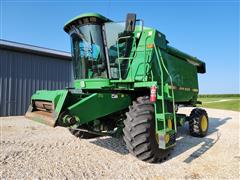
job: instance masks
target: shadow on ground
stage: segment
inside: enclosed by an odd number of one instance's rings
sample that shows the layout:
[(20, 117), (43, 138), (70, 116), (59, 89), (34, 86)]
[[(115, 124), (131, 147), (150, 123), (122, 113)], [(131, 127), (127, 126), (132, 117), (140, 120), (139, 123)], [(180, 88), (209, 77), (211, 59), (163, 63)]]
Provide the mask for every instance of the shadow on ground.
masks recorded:
[(103, 137), (92, 140), (89, 140), (89, 142), (90, 142), (101, 147), (105, 148), (110, 150), (121, 154), (124, 155), (129, 153), (126, 146), (124, 141), (123, 138), (118, 138), (106, 136), (107, 137)]
[[(190, 136), (188, 128), (188, 123), (186, 123), (183, 127), (179, 127), (178, 130), (177, 140), (177, 144), (174, 149), (171, 153), (170, 159), (175, 157), (196, 146), (200, 144), (202, 144), (199, 148), (189, 155), (189, 157), (184, 160), (185, 163), (189, 163), (193, 161), (195, 159), (199, 157), (207, 151), (221, 138), (221, 134), (218, 129), (218, 127), (223, 125), (224, 124), (229, 120), (233, 118), (230, 117), (219, 119), (221, 118), (209, 118), (209, 127), (208, 134), (207, 136), (202, 138), (194, 137)], [(105, 148), (123, 155), (128, 154), (128, 151), (124, 142), (122, 138), (104, 137), (100, 137), (102, 138), (93, 139), (88, 141), (90, 142), (101, 147)], [(209, 135), (213, 134), (214, 133), (217, 135), (213, 137), (215, 138), (210, 138)]]
[[(221, 134), (218, 129), (218, 127), (223, 125), (224, 124), (229, 120), (233, 118), (230, 117), (219, 119), (221, 118), (209, 118), (209, 127), (208, 134), (207, 136), (202, 138), (190, 136), (188, 129), (188, 125), (187, 123), (182, 127), (178, 129), (177, 144), (177, 145), (172, 152), (171, 157), (169, 158), (173, 158), (196, 146), (200, 144), (202, 144), (199, 148), (189, 155), (189, 157), (184, 160), (185, 163), (189, 163), (193, 161), (195, 159), (199, 157), (207, 151), (212, 147), (213, 147), (216, 142), (221, 138)], [(209, 137), (209, 136), (214, 133), (215, 134), (214, 138), (213, 136)]]

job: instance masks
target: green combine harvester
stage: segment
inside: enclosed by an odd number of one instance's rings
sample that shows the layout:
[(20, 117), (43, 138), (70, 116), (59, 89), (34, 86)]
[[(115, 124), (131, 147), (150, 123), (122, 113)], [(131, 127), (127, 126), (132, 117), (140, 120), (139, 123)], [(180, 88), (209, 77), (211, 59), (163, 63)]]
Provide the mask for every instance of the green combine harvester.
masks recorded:
[(136, 14), (128, 14), (125, 22), (115, 22), (97, 13), (87, 13), (76, 17), (68, 22), (64, 27), (64, 31), (69, 34), (71, 42), (71, 48), (74, 76), (74, 87), (56, 91), (41, 90), (32, 95), (31, 99), (31, 103), (26, 114), (27, 118), (49, 125), (53, 127), (59, 126), (68, 127), (71, 133), (78, 137), (87, 138), (106, 135), (117, 136), (123, 135), (123, 137), (129, 152), (141, 160), (149, 162), (158, 162), (166, 159), (170, 151), (176, 144), (176, 140), (177, 126), (182, 126), (187, 120), (189, 123), (189, 130), (191, 135), (199, 137), (206, 136), (208, 129), (208, 116), (205, 110), (198, 108), (193, 109), (190, 116), (183, 114), (177, 114), (178, 106), (196, 106), (198, 94), (198, 80), (197, 73), (205, 73), (205, 63), (194, 57), (169, 46), (164, 34), (153, 28), (145, 27), (143, 21), (136, 18)]

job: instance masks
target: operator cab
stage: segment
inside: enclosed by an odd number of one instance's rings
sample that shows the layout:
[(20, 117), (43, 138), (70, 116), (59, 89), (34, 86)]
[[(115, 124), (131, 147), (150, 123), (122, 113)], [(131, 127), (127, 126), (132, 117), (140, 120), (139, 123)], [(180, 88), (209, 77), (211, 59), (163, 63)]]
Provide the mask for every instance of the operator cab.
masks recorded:
[[(71, 41), (71, 49), (73, 64), (74, 79), (86, 79), (103, 78), (116, 79), (123, 78), (127, 72), (128, 66), (128, 58), (123, 58), (125, 57), (129, 57), (131, 51), (132, 45), (132, 39), (129, 33), (133, 33), (135, 26), (136, 18), (136, 14), (128, 14), (127, 21), (123, 23), (113, 22), (101, 15), (96, 13), (87, 13), (79, 16), (69, 21), (64, 27), (65, 32), (69, 34)], [(123, 57), (120, 59), (119, 57)]]
[(103, 40), (102, 25), (106, 22), (111, 21), (106, 18), (98, 14), (84, 14), (86, 15), (79, 16), (75, 18), (69, 22), (65, 25), (64, 30), (70, 35), (71, 43), (71, 50), (73, 63), (74, 79), (80, 79), (103, 78), (107, 78), (107, 66)]

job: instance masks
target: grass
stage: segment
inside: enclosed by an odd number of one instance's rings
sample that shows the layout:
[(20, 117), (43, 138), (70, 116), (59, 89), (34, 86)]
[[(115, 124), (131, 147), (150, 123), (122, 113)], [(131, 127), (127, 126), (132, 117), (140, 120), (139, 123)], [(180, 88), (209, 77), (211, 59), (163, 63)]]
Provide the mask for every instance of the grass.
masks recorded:
[(235, 96), (231, 94), (232, 95), (199, 95), (199, 96), (198, 100), (202, 102), (202, 105), (199, 105), (199, 106), (208, 108), (221, 109), (237, 111), (240, 111), (240, 98), (239, 94), (236, 94)]

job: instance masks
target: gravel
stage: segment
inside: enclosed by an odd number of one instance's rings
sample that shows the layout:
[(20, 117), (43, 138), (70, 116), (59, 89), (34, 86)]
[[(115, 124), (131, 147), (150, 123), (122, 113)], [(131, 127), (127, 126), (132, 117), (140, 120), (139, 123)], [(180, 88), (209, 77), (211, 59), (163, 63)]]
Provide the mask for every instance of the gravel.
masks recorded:
[[(188, 132), (188, 125), (178, 129), (177, 145), (171, 153), (169, 159), (162, 163), (156, 164), (151, 164), (143, 162), (130, 155), (127, 150), (122, 139), (118, 139), (110, 137), (104, 137), (87, 140), (77, 138), (71, 135), (67, 129), (60, 127), (52, 128), (24, 118), (25, 117), (0, 117), (1, 126), (0, 155), (0, 177), (3, 179), (43, 179), (126, 179), (190, 179), (215, 179), (220, 178), (239, 179), (239, 162), (240, 158), (239, 149), (239, 112), (211, 109), (207, 109), (210, 119), (210, 125), (209, 134), (204, 138), (199, 138), (191, 137)], [(190, 108), (181, 108), (179, 112), (189, 114), (191, 110)]]

